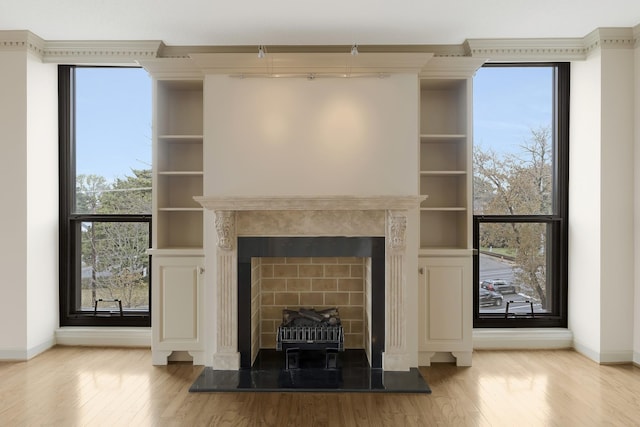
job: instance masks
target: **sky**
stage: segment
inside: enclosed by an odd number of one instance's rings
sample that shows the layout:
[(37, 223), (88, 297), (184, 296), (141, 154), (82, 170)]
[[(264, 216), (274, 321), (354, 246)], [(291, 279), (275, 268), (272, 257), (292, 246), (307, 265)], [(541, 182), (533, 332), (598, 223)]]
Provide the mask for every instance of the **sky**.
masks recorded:
[(552, 122), (553, 73), (551, 67), (485, 67), (478, 70), (474, 78), (473, 87), (473, 116), (474, 120), (473, 135), (474, 145), (479, 145), (484, 149), (491, 147), (498, 153), (516, 152), (525, 139), (529, 138), (532, 129), (537, 129), (543, 126), (549, 126)]
[[(95, 174), (103, 176), (109, 181), (131, 175), (131, 168), (144, 169), (151, 168), (152, 156), (152, 86), (151, 79), (146, 71), (140, 68), (88, 68), (77, 67), (76, 72), (76, 174)], [(478, 70), (474, 79), (473, 109), (474, 121), (474, 143), (484, 148), (492, 147), (498, 153), (515, 152), (529, 135), (531, 130), (550, 124), (552, 115), (552, 70), (547, 67), (491, 67)]]
[(76, 174), (96, 174), (105, 177), (110, 183), (117, 177), (132, 176), (131, 169), (151, 169), (152, 157), (152, 82), (147, 72), (140, 68), (88, 68), (77, 67), (76, 72)]

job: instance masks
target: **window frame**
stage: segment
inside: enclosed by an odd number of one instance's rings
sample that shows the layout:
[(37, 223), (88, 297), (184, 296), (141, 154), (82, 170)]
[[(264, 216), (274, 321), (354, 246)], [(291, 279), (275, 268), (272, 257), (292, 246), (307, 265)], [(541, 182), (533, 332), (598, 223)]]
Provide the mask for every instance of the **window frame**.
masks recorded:
[(81, 310), (77, 301), (77, 293), (81, 284), (81, 269), (79, 248), (81, 236), (80, 227), (83, 222), (134, 222), (147, 223), (149, 231), (149, 248), (152, 244), (152, 214), (74, 214), (76, 184), (75, 151), (75, 114), (76, 110), (75, 99), (75, 69), (80, 68), (119, 68), (106, 66), (92, 66), (58, 65), (59, 153), (59, 316), (60, 326), (118, 326), (147, 327), (151, 326), (151, 258), (149, 254), (149, 311), (124, 310), (123, 315), (95, 316), (92, 311)]
[[(570, 62), (537, 62), (535, 63), (487, 63), (482, 67), (554, 67), (553, 122), (552, 136), (554, 140), (553, 149), (553, 214), (523, 215), (473, 215), (473, 245), (474, 249), (473, 264), (473, 328), (508, 328), (567, 327), (568, 321), (568, 240), (569, 140)], [(480, 269), (479, 263), (480, 255), (479, 231), (481, 223), (546, 223), (551, 227), (552, 237), (549, 243), (547, 255), (548, 279), (552, 281), (552, 313), (535, 313), (534, 317), (526, 316), (505, 317), (506, 314), (480, 313), (479, 295)]]

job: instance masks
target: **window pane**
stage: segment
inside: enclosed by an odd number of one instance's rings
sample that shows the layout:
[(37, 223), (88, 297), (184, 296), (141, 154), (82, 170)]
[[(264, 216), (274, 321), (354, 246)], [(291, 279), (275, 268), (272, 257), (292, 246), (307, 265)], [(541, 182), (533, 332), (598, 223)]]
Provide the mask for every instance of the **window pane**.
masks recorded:
[[(128, 311), (137, 310), (147, 311), (149, 307), (149, 257), (146, 252), (149, 247), (149, 224), (145, 222), (92, 222), (86, 221), (81, 223), (81, 244), (82, 282), (80, 299), (82, 311), (93, 310), (96, 299), (121, 299), (123, 308)], [(98, 306), (99, 309), (113, 309), (114, 305), (105, 303)]]
[(480, 290), (479, 297), (480, 313), (496, 313), (505, 314), (506, 302), (511, 301), (508, 313), (526, 314), (531, 312), (531, 305), (522, 301), (532, 301), (534, 313), (552, 313), (552, 292), (550, 288), (548, 258), (551, 227), (545, 223), (479, 223), (480, 246), (479, 267)]
[(87, 67), (76, 69), (75, 161), (76, 202), (74, 213), (120, 214), (125, 213), (151, 213), (151, 82), (147, 72), (140, 68)]
[(532, 215), (553, 213), (553, 192), (554, 118), (553, 114), (554, 96), (554, 67), (486, 67), (479, 70), (474, 80), (474, 140), (473, 157), (474, 179), (474, 215)]

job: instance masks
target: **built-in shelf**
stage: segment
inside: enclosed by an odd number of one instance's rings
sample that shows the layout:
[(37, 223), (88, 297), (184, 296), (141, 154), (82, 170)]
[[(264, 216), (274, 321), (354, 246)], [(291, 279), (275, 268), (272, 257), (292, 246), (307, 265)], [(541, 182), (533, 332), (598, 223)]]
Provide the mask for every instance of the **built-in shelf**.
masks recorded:
[(470, 203), (469, 192), (471, 188), (469, 171), (470, 165), (470, 149), (468, 116), (469, 118), (468, 80), (464, 78), (447, 79), (443, 78), (421, 78), (420, 106), (419, 185), (421, 195), (430, 195), (420, 205), (420, 248), (432, 254), (444, 248), (448, 250), (467, 250), (470, 242), (470, 214), (468, 210)]
[(155, 210), (153, 247), (156, 249), (203, 248), (203, 208), (192, 199), (203, 194), (203, 179), (204, 175), (203, 154), (203, 79), (188, 79), (160, 78), (155, 81), (156, 98), (155, 113), (155, 126), (156, 134), (154, 150), (154, 204)]

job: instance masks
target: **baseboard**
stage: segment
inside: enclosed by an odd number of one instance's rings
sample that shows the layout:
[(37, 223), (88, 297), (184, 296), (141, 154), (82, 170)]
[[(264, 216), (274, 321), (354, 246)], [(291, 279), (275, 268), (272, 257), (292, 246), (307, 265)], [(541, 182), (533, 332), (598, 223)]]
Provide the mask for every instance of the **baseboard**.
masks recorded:
[(10, 349), (0, 350), (0, 361), (24, 361), (29, 360), (34, 357), (42, 353), (52, 347), (56, 344), (55, 340), (52, 338), (32, 347), (25, 349)]
[(636, 351), (634, 352), (633, 361), (634, 365), (640, 367), (640, 352)]
[(478, 328), (473, 330), (473, 346), (474, 350), (537, 349), (561, 349), (573, 347), (573, 336), (572, 332), (565, 328)]
[(123, 347), (151, 347), (151, 328), (125, 327), (127, 328), (107, 327), (64, 327), (56, 330), (56, 342), (58, 345), (79, 346), (100, 346)]
[(631, 350), (625, 351), (614, 351), (600, 352), (575, 341), (574, 345), (574, 349), (581, 354), (587, 357), (597, 363), (604, 364), (624, 364), (633, 363), (637, 364), (640, 360), (640, 353), (635, 353)]

